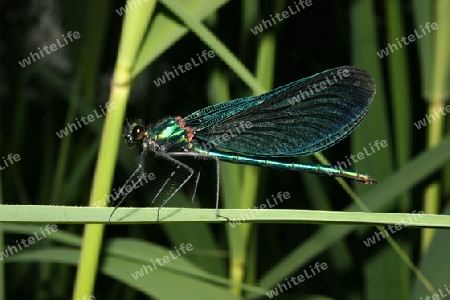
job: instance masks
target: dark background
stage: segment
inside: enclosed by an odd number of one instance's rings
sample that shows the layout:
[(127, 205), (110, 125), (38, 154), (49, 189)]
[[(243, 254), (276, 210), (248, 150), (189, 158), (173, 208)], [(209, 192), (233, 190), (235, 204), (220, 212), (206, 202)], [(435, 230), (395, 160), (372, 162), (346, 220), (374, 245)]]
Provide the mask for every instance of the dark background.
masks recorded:
[[(23, 204), (88, 206), (89, 198), (104, 117), (64, 137), (71, 140), (65, 147), (55, 133), (65, 127), (70, 119), (70, 96), (73, 89), (79, 89), (80, 99), (74, 111), (73, 117), (85, 116), (108, 101), (123, 19), (114, 11), (124, 4), (121, 0), (105, 5), (106, 15), (96, 23), (84, 4), (73, 1), (0, 1), (0, 149), (2, 157), (17, 153), (22, 159), (1, 172), (1, 197), (3, 204)], [(379, 156), (374, 155), (353, 167), (369, 173), (382, 182), (427, 147), (428, 127), (417, 131), (412, 123), (426, 116), (428, 105), (424, 98), (418, 43), (412, 43), (401, 50), (407, 59), (408, 72), (404, 76), (409, 84), (405, 88), (411, 96), (406, 100), (409, 119), (407, 137), (408, 158), (401, 162), (396, 155), (403, 141), (394, 129), (396, 114), (392, 93), (397, 79), (390, 72), (390, 59), (381, 59), (354, 40), (355, 7), (366, 1), (314, 1), (313, 5), (256, 36), (242, 28), (242, 1), (230, 1), (203, 22), (253, 74), (262, 34), (272, 34), (275, 39), (275, 60), (273, 88), (324, 70), (343, 65), (357, 65), (374, 74), (378, 86), (384, 86), (374, 100), (385, 103), (384, 110), (356, 132), (361, 142), (348, 138), (323, 153), (332, 164), (375, 140), (388, 140), (390, 146)], [(385, 254), (392, 251), (386, 240), (368, 248), (362, 242), (377, 230), (371, 227), (362, 227), (348, 235), (337, 244), (332, 243), (292, 275), (299, 274), (317, 261), (328, 263), (329, 270), (286, 292), (277, 298), (306, 299), (304, 295), (321, 295), (336, 299), (379, 299), (381, 289), (396, 290), (391, 295), (410, 297), (417, 282), (397, 254)], [(231, 98), (247, 97), (253, 93), (218, 56), (158, 87), (152, 82), (171, 69), (173, 65), (184, 64), (197, 54), (210, 49), (190, 31), (158, 57), (133, 80), (126, 115), (129, 120), (139, 118), (153, 124), (169, 116), (185, 116), (212, 103), (210, 78), (213, 70), (222, 72), (228, 80)], [(299, 209), (342, 210), (352, 203), (351, 199), (333, 178), (266, 169), (261, 169), (256, 201), (257, 205), (278, 192), (289, 192), (291, 198), (274, 209)], [(258, 285), (258, 280), (304, 241), (317, 233), (321, 226), (304, 224), (257, 224), (252, 228), (244, 280), (248, 284)], [(68, 299), (72, 292), (77, 268), (61, 264), (20, 262), (5, 264), (4, 295), (8, 299), (20, 294), (22, 299)], [(139, 225), (105, 226), (104, 243), (119, 237), (135, 238), (166, 247), (176, 246), (163, 226), (190, 226), (182, 225)], [(443, 208), (450, 195), (447, 172), (426, 176), (397, 201), (393, 201), (385, 211), (406, 212), (421, 210), (424, 191), (429, 183), (439, 180), (448, 183), (441, 189), (439, 211)], [(147, 206), (173, 167), (149, 154), (146, 163), (149, 172), (157, 172), (156, 180), (131, 194), (122, 206)], [(145, 294), (99, 271), (94, 292), (97, 299), (113, 298), (146, 299)], [(190, 161), (189, 165), (203, 172), (194, 205), (213, 209), (215, 199), (214, 164), (206, 162)], [(374, 21), (378, 51), (388, 44), (387, 1), (371, 1), (371, 15), (360, 15), (360, 27), (369, 16)], [(43, 45), (48, 45), (68, 31), (80, 31), (81, 38), (24, 68), (17, 63)], [(120, 187), (136, 168), (137, 149), (130, 150), (122, 143), (114, 175), (113, 187)], [(419, 264), (426, 255), (420, 251), (420, 229), (406, 229), (394, 235), (414, 263)], [(257, 12), (253, 27), (269, 15), (283, 10), (295, 1), (249, 1)], [(395, 1), (398, 5), (405, 36), (417, 28), (412, 1)], [(229, 259), (226, 225), (210, 224), (211, 229), (221, 249), (226, 274)], [(22, 236), (13, 230), (6, 230), (3, 249)], [(82, 236), (84, 226), (60, 224), (58, 228)], [(89, 58), (96, 67), (81, 71), (76, 65)], [(89, 41), (84, 38), (89, 26), (91, 30), (99, 30), (98, 39)], [(390, 270), (399, 281), (387, 283), (381, 276)], [(159, 2), (154, 15), (163, 13), (178, 19)], [(360, 196), (373, 187), (352, 183)], [(194, 191), (190, 182), (181, 193), (189, 199)], [(387, 128), (383, 135), (371, 130), (380, 124)], [(32, 246), (37, 249), (51, 245), (51, 241)], [(386, 266), (382, 267), (378, 264), (384, 254)], [(326, 200), (317, 200), (317, 192)], [(301, 161), (315, 161), (312, 157)]]

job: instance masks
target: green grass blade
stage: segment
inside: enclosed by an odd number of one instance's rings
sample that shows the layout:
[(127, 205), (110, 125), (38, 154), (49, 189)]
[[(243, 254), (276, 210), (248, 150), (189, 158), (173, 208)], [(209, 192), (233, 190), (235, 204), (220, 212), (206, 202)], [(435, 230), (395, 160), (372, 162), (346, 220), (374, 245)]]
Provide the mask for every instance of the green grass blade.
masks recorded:
[[(431, 148), (440, 143), (444, 130), (444, 119), (435, 112), (441, 110), (445, 105), (445, 99), (449, 97), (450, 89), (448, 84), (450, 77), (450, 60), (448, 53), (450, 50), (450, 44), (447, 37), (446, 31), (450, 30), (450, 23), (447, 16), (450, 12), (450, 3), (446, 1), (437, 0), (429, 2), (415, 2), (415, 20), (425, 23), (415, 23), (417, 28), (424, 26), (426, 29), (426, 24), (431, 23), (431, 31), (417, 41), (421, 57), (421, 67), (423, 75), (427, 75), (430, 77), (422, 77), (422, 93), (425, 97), (428, 103), (428, 110), (427, 115), (433, 116), (433, 120), (427, 126), (427, 147)], [(429, 184), (425, 191), (423, 204), (425, 213), (436, 213), (440, 210), (441, 186), (441, 182), (435, 181)], [(426, 252), (428, 246), (431, 241), (434, 231), (426, 228), (422, 233), (422, 251)], [(433, 24), (439, 27), (433, 29)]]
[[(95, 205), (97, 201), (110, 192), (118, 149), (120, 134), (125, 114), (127, 100), (129, 92), (129, 85), (131, 77), (130, 71), (133, 64), (155, 4), (154, 0), (153, 5), (150, 4), (138, 10), (133, 10), (127, 13), (124, 21), (121, 41), (113, 80), (114, 82), (109, 102), (113, 110), (107, 113), (101, 139), (99, 152), (90, 199), (90, 206)], [(75, 284), (74, 293), (74, 299), (83, 297), (83, 295), (91, 295), (93, 290), (104, 228), (103, 224), (88, 224), (85, 229), (83, 246), (81, 250), (80, 261)]]

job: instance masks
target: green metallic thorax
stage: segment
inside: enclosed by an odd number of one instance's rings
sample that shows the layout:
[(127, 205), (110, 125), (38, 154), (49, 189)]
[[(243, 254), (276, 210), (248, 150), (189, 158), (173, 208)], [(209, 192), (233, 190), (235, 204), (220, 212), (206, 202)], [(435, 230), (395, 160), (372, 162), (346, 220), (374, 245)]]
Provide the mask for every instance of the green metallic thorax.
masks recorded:
[(158, 124), (154, 127), (147, 130), (147, 138), (153, 141), (161, 147), (165, 148), (165, 152), (171, 148), (182, 148), (187, 146), (188, 142), (185, 128), (181, 128), (176, 119), (177, 118), (169, 118)]

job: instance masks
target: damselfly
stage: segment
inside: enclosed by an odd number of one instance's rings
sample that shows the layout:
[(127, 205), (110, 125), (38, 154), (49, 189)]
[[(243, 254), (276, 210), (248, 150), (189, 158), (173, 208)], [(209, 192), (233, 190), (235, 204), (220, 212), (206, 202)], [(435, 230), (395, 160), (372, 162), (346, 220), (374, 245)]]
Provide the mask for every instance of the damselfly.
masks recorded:
[[(323, 150), (337, 143), (349, 135), (362, 121), (370, 109), (375, 93), (376, 88), (374, 80), (368, 72), (352, 66), (344, 66), (325, 71), (280, 87), (261, 95), (243, 98), (207, 107), (197, 111), (183, 118), (179, 116), (167, 118), (154, 126), (145, 126), (140, 121), (127, 124), (124, 134), (125, 141), (130, 146), (141, 145), (142, 149), (139, 166), (135, 173), (142, 172), (145, 153), (151, 152), (173, 163), (179, 168), (183, 168), (188, 174), (184, 180), (163, 202), (159, 209), (165, 205), (173, 196), (194, 174), (194, 170), (176, 158), (185, 156), (198, 157), (216, 160), (217, 175), (216, 213), (218, 217), (219, 181), (219, 161), (291, 170), (347, 178), (367, 184), (377, 183), (369, 174), (349, 169), (318, 164), (309, 164), (292, 161), (286, 162), (285, 159), (309, 155)], [(156, 199), (171, 177), (169, 177), (152, 202)], [(124, 196), (116, 206), (111, 216), (123, 201)]]

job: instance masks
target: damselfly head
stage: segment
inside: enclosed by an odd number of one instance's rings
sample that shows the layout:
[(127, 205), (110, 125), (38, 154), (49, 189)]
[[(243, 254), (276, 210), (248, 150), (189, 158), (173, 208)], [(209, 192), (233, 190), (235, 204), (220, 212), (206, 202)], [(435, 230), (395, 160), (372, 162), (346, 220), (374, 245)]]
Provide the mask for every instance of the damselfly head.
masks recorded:
[(133, 123), (129, 124), (129, 122), (126, 127), (123, 135), (126, 142), (129, 147), (132, 147), (139, 143), (142, 143), (143, 140), (146, 135), (145, 132), (146, 132), (145, 128), (142, 124), (138, 123)]

